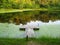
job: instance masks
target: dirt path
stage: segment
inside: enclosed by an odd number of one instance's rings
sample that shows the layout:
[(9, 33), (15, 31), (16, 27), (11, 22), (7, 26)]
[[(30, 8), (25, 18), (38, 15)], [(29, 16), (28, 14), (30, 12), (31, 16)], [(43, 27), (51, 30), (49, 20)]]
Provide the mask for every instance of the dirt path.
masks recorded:
[(29, 41), (28, 40), (27, 45), (41, 45), (41, 44), (34, 41)]

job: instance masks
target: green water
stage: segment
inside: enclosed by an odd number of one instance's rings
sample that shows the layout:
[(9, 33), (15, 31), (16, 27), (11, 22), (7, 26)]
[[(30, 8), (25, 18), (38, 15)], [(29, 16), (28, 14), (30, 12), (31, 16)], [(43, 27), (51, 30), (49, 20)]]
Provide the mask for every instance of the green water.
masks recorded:
[[(24, 31), (20, 31), (19, 28), (20, 28), (19, 25), (17, 25), (10, 23), (12, 24), (4, 23), (0, 23), (0, 37), (3, 38), (24, 38), (25, 36), (25, 32)], [(57, 38), (55, 37), (60, 38), (60, 24), (41, 24), (40, 26), (40, 30), (36, 31), (35, 32), (35, 37), (51, 37), (55, 38)]]

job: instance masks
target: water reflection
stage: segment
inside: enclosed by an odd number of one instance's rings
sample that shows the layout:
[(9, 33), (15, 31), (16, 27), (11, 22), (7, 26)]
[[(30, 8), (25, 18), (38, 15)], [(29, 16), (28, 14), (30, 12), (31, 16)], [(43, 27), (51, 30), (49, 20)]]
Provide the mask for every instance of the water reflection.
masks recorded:
[[(55, 10), (51, 11), (50, 10), (46, 11), (30, 11), (20, 12), (12, 13), (8, 13), (0, 14), (0, 22), (2, 23), (6, 23), (6, 22), (10, 23), (11, 22), (16, 24), (17, 25), (22, 24), (20, 23), (27, 24), (25, 23), (29, 22), (33, 20), (34, 21), (38, 20), (44, 22), (49, 22), (49, 20), (56, 21), (56, 20), (60, 20), (60, 11), (53, 11)], [(7, 16), (4, 16), (5, 15)]]

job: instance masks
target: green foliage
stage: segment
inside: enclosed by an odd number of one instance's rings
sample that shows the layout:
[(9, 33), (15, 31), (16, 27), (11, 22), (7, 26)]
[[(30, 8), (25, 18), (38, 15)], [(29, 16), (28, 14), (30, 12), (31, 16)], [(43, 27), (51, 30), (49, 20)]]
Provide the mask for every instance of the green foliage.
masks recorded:
[(0, 0), (0, 8), (6, 8), (7, 10), (7, 8), (11, 9), (9, 8), (14, 9), (18, 9), (31, 8), (42, 8), (55, 7), (60, 7), (60, 5), (59, 0), (57, 1), (59, 2), (48, 1), (50, 0), (46, 1), (42, 0), (41, 1), (39, 0)]

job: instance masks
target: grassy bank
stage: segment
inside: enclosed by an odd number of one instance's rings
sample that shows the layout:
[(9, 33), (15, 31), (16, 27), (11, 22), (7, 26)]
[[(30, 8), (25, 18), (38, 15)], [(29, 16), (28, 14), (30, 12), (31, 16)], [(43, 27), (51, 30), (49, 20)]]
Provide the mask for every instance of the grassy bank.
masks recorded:
[(55, 10), (51, 8), (41, 8), (37, 9), (0, 9), (0, 13), (10, 13), (19, 12), (30, 11), (60, 11), (60, 10)]
[(39, 9), (0, 9), (0, 13), (7, 13), (18, 12), (30, 11), (45, 11), (49, 10), (45, 8), (41, 8)]
[(29, 38), (27, 42), (25, 38), (23, 39), (17, 39), (11, 38), (13, 39), (9, 38), (0, 38), (0, 45), (60, 45), (60, 39), (56, 38), (37, 38), (39, 39), (33, 38)]

